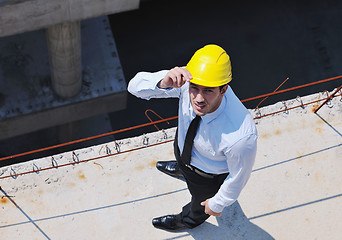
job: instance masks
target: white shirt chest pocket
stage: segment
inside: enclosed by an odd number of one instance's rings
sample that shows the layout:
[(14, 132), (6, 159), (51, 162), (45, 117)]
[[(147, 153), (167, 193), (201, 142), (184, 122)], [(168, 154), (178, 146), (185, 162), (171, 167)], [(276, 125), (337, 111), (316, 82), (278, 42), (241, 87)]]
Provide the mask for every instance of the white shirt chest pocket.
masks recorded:
[(199, 142), (195, 142), (194, 145), (194, 150), (198, 152), (200, 155), (204, 156), (213, 160), (215, 160), (219, 161), (225, 158), (224, 154), (220, 151), (210, 144)]

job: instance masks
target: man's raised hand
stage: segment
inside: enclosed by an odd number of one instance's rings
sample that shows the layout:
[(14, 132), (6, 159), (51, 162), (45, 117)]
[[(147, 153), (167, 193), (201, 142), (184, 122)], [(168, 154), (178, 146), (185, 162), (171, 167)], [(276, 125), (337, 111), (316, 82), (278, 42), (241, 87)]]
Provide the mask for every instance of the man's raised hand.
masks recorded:
[(171, 69), (162, 80), (158, 83), (158, 87), (163, 88), (171, 88), (169, 87), (175, 88), (179, 88), (183, 86), (186, 82), (191, 80), (192, 78), (191, 74), (190, 73), (188, 70), (182, 67), (176, 67), (172, 69)]

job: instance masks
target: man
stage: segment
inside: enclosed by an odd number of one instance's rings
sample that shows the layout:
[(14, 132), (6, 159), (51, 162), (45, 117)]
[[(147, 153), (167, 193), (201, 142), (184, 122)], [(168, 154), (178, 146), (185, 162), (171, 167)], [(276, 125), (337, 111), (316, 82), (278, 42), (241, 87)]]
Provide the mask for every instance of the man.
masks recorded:
[(211, 43), (196, 51), (185, 68), (181, 67), (175, 67), (169, 71), (165, 70), (154, 73), (140, 72), (129, 82), (128, 91), (134, 95), (143, 99), (175, 97), (179, 98), (179, 113), (177, 133), (175, 139), (174, 149), (176, 161), (158, 162), (156, 167), (162, 172), (175, 177), (184, 177), (192, 197), (190, 203), (183, 207), (182, 212), (176, 215), (168, 215), (152, 219), (152, 224), (157, 228), (168, 230), (177, 230), (185, 228), (193, 228), (201, 224), (210, 216), (220, 216), (224, 208), (232, 204), (238, 197), (250, 176), (256, 155), (257, 131), (252, 117), (249, 112), (235, 95), (228, 84), (232, 79), (230, 59), (224, 49)]

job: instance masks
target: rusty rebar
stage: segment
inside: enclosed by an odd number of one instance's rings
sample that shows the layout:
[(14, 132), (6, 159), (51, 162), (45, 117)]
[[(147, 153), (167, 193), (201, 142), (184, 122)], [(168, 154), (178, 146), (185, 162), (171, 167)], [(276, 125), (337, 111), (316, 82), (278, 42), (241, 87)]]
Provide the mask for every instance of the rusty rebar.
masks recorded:
[[(149, 109), (148, 108), (145, 112), (146, 117), (151, 121), (149, 122), (153, 122), (151, 118), (149, 117), (148, 112), (151, 112), (155, 115), (160, 119), (162, 120), (164, 119), (153, 110)], [(158, 125), (154, 124), (153, 124), (159, 132), (160, 129), (156, 126)], [(166, 120), (167, 124), (169, 124), (168, 120), (167, 122)]]
[[(151, 122), (126, 128), (102, 134), (73, 141), (68, 142), (47, 147), (30, 151), (9, 156), (0, 158), (0, 161), (11, 159), (24, 156), (57, 148), (71, 145), (91, 140), (124, 132), (152, 125), (155, 125), (159, 123), (166, 122), (173, 120), (178, 119), (178, 116), (170, 117), (171, 118), (162, 119), (159, 115), (155, 113), (161, 120)], [(273, 92), (242, 100), (241, 102), (245, 102), (267, 97), (294, 90), (318, 84), (340, 79), (342, 78), (342, 74), (338, 76), (322, 80), (307, 84), (302, 85), (295, 87), (290, 88)], [(265, 116), (260, 116), (257, 118), (261, 118)], [(266, 116), (273, 115), (271, 114), (267, 114)], [(155, 111), (151, 110), (149, 110), (153, 112)], [(158, 126), (157, 129), (159, 130)]]
[(342, 78), (342, 75), (341, 75), (339, 76), (338, 76), (322, 80), (306, 84), (281, 90), (274, 92), (257, 96), (255, 97), (248, 98), (243, 100), (241, 100), (241, 102), (245, 102), (254, 100), (262, 98), (269, 96), (271, 96), (286, 92), (296, 90), (302, 88), (327, 82), (335, 80), (340, 79)]
[[(279, 90), (279, 88), (289, 80), (289, 77), (288, 77), (272, 92), (277, 92), (275, 91)], [(258, 108), (261, 104), (263, 102), (271, 96), (268, 96), (266, 97), (260, 101), (258, 105), (255, 107)]]
[(316, 112), (323, 106), (330, 100), (331, 100), (338, 91), (342, 89), (342, 85), (338, 88), (329, 96), (327, 98), (319, 107), (315, 109), (314, 113), (318, 113)]
[[(80, 160), (76, 163), (84, 163), (85, 162), (97, 160), (102, 158), (109, 157), (113, 156), (130, 152), (138, 150), (163, 144), (173, 141), (175, 139), (172, 139), (156, 143), (154, 144), (146, 145), (139, 147), (131, 149), (124, 151), (96, 157), (88, 159)], [(0, 177), (0, 181), (2, 179), (10, 178), (11, 177), (16, 178), (19, 176), (36, 172), (34, 170), (20, 173), (14, 173), (16, 172), (12, 169), (10, 170), (13, 170), (14, 174), (9, 173), (11, 174), (9, 175)], [(75, 162), (71, 162), (63, 164), (62, 164), (57, 167), (63, 167), (73, 165), (75, 164)], [(44, 171), (56, 168), (55, 166), (51, 166), (51, 167), (42, 168), (38, 171)]]

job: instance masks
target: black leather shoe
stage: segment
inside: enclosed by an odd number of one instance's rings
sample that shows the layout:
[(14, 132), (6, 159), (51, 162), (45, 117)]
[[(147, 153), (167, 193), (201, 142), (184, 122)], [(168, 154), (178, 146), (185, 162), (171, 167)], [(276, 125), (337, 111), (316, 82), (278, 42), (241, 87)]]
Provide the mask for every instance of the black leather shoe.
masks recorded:
[(173, 231), (180, 230), (186, 228), (186, 226), (178, 220), (177, 215), (167, 215), (165, 216), (160, 217), (152, 219), (152, 225), (153, 223), (154, 227), (165, 230)]
[(162, 162), (160, 161), (156, 163), (156, 168), (162, 172), (169, 175), (173, 177), (179, 178), (183, 178), (183, 176), (179, 168), (177, 161), (164, 161)]

